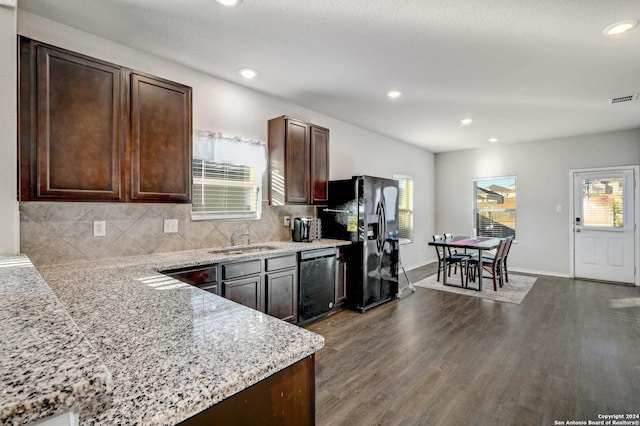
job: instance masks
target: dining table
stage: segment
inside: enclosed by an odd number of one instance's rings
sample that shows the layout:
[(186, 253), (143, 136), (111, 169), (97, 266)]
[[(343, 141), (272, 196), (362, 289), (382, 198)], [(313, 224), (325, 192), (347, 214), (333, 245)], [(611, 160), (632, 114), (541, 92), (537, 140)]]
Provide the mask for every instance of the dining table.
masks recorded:
[[(459, 236), (441, 240), (429, 242), (430, 246), (461, 249), (478, 251), (478, 259), (482, 259), (482, 252), (497, 248), (501, 242), (501, 238), (489, 237), (483, 237), (479, 236), (475, 237), (463, 236)], [(477, 289), (468, 286), (468, 281), (466, 285), (447, 284), (447, 265), (445, 259), (445, 263), (442, 276), (443, 276), (443, 285), (470, 289), (478, 291), (482, 291), (483, 274), (481, 269), (479, 270), (478, 277), (479, 282)], [(482, 268), (482, 263), (480, 260), (479, 268)]]

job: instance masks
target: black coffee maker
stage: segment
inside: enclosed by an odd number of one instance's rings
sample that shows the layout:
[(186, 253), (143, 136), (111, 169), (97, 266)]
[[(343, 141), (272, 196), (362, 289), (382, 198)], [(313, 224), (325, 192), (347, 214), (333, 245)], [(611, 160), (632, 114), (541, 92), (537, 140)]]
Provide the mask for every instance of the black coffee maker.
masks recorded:
[(295, 242), (311, 242), (311, 229), (312, 219), (304, 217), (297, 217), (293, 219), (292, 240)]

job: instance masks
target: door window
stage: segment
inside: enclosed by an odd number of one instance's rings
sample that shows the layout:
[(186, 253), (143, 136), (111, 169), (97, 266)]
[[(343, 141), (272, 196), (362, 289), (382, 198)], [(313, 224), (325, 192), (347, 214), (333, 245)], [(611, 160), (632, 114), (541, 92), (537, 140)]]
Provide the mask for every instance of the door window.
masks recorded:
[(612, 178), (582, 179), (582, 198), (583, 226), (604, 229), (608, 228), (619, 229), (624, 229), (624, 197), (625, 177)]

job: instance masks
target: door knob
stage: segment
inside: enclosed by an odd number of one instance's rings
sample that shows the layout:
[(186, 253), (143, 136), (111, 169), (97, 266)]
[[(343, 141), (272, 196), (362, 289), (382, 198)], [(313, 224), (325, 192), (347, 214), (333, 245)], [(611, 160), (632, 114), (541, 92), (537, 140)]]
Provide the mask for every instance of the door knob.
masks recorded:
[(579, 232), (577, 233), (581, 232), (581, 229), (576, 229), (576, 232)]

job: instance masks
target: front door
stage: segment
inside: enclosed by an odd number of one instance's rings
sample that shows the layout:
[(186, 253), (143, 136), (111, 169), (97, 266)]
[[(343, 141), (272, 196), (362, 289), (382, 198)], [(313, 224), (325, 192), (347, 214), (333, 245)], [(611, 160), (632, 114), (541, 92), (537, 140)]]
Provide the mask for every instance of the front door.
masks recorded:
[(634, 169), (618, 169), (574, 173), (574, 269), (576, 277), (596, 280), (627, 283), (635, 283), (635, 230)]

